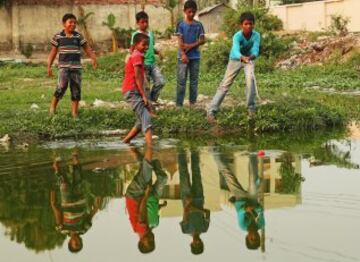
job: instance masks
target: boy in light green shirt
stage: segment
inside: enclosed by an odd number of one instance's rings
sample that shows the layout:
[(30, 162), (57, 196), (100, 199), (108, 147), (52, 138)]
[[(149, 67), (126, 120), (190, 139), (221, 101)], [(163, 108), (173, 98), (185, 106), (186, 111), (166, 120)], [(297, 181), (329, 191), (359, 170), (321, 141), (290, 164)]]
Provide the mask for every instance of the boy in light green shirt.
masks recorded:
[(161, 58), (161, 55), (159, 51), (155, 49), (155, 38), (153, 32), (148, 31), (149, 22), (149, 18), (147, 14), (143, 11), (136, 14), (136, 22), (139, 29), (132, 34), (131, 43), (132, 44), (134, 36), (139, 33), (145, 34), (149, 36), (149, 47), (145, 54), (144, 59), (146, 77), (148, 84), (151, 80), (154, 83), (150, 90), (150, 86), (147, 87), (148, 98), (153, 102), (157, 102), (161, 89), (165, 86), (165, 82), (164, 78), (159, 68), (156, 64), (156, 60), (155, 55), (159, 55)]

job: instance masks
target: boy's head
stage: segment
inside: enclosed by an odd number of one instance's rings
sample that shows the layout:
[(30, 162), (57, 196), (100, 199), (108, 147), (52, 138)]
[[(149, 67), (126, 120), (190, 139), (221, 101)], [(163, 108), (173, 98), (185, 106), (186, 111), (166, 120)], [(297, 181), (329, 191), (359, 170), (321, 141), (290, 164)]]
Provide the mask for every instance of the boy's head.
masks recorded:
[(136, 22), (138, 27), (141, 31), (146, 31), (148, 29), (149, 21), (149, 17), (147, 13), (143, 11), (141, 11), (137, 13), (135, 17), (136, 18)]
[(155, 250), (155, 245), (154, 234), (151, 232), (153, 231), (150, 231), (140, 239), (138, 243), (138, 248), (141, 253), (145, 254), (150, 253)]
[(134, 36), (133, 41), (133, 45), (134, 49), (135, 49), (142, 53), (145, 53), (149, 46), (149, 38), (146, 34), (138, 33)]
[(184, 7), (184, 12), (187, 19), (191, 21), (192, 20), (193, 20), (195, 15), (197, 11), (197, 5), (195, 1), (193, 0), (189, 0), (185, 2)]
[(246, 34), (248, 34), (252, 32), (255, 22), (255, 16), (250, 12), (245, 12), (240, 15), (240, 19), (239, 20), (242, 31)]
[(201, 236), (194, 236), (193, 239), (192, 243), (190, 245), (192, 254), (197, 255), (202, 254), (204, 250), (204, 245), (200, 237)]
[(70, 238), (68, 244), (68, 248), (71, 253), (77, 253), (82, 250), (83, 246), (83, 243), (81, 237), (77, 234), (70, 236)]
[(260, 246), (260, 236), (257, 230), (250, 230), (247, 235), (245, 239), (246, 241), (246, 245), (248, 249), (255, 250), (259, 248)]
[(64, 15), (62, 19), (63, 24), (66, 31), (73, 32), (75, 30), (77, 22), (77, 20), (76, 16), (70, 13), (68, 13)]

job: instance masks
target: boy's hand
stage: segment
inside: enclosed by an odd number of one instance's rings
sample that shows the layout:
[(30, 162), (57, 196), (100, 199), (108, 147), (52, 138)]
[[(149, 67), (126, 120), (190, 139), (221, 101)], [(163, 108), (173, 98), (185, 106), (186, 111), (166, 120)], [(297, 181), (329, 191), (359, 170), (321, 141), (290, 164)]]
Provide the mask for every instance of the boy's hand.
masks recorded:
[(250, 57), (242, 56), (241, 58), (241, 62), (248, 63), (250, 62)]
[(52, 77), (53, 76), (52, 69), (51, 67), (48, 67), (47, 70), (48, 77)]
[(187, 49), (189, 49), (189, 45), (184, 43), (181, 43), (180, 48), (184, 50)]
[(186, 64), (190, 61), (189, 60), (186, 54), (182, 54), (181, 57), (181, 59), (182, 63)]
[(144, 105), (147, 106), (149, 105), (148, 99), (147, 99), (146, 95), (143, 95), (142, 99), (143, 98)]

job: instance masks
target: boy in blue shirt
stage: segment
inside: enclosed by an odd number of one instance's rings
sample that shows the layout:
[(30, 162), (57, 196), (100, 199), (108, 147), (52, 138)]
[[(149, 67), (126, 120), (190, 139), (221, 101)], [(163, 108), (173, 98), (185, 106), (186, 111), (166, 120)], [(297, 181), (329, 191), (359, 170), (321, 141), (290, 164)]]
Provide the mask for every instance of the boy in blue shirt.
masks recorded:
[(179, 44), (177, 71), (177, 81), (176, 104), (178, 106), (183, 106), (186, 88), (186, 84), (188, 73), (190, 80), (190, 94), (189, 96), (190, 106), (195, 105), (197, 98), (198, 81), (200, 62), (200, 55), (199, 46), (205, 44), (205, 35), (203, 25), (198, 21), (194, 20), (194, 17), (197, 11), (197, 6), (196, 2), (192, 0), (187, 0), (184, 5), (185, 20), (178, 23), (176, 30), (176, 35), (178, 36)]
[(241, 30), (233, 35), (233, 42), (225, 75), (213, 98), (208, 111), (208, 121), (213, 122), (217, 121), (215, 117), (217, 112), (230, 87), (239, 73), (242, 67), (244, 67), (246, 86), (246, 100), (249, 116), (254, 116), (256, 109), (256, 85), (254, 71), (255, 64), (254, 60), (258, 57), (260, 45), (260, 34), (253, 29), (255, 21), (254, 15), (250, 12), (243, 12), (240, 17), (240, 24)]

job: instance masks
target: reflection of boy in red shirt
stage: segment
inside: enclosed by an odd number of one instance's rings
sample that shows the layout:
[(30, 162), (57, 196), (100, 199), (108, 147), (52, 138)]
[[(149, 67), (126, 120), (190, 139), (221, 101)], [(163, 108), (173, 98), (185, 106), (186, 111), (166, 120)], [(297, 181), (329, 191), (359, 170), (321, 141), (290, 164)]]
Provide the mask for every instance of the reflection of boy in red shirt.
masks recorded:
[[(133, 150), (141, 164), (138, 172), (128, 187), (125, 195), (126, 203), (126, 207), (129, 215), (129, 219), (134, 232), (138, 234), (139, 238), (138, 246), (140, 253), (151, 253), (155, 248), (155, 241), (151, 226), (149, 226), (147, 208), (147, 201), (152, 193), (152, 177), (153, 165), (151, 158), (152, 153), (150, 147), (146, 147), (145, 157), (141, 157), (139, 151)], [(166, 178), (161, 180), (161, 185), (165, 184), (167, 180)], [(167, 204), (164, 204), (159, 207), (165, 206)], [(160, 189), (158, 193), (162, 193)]]

